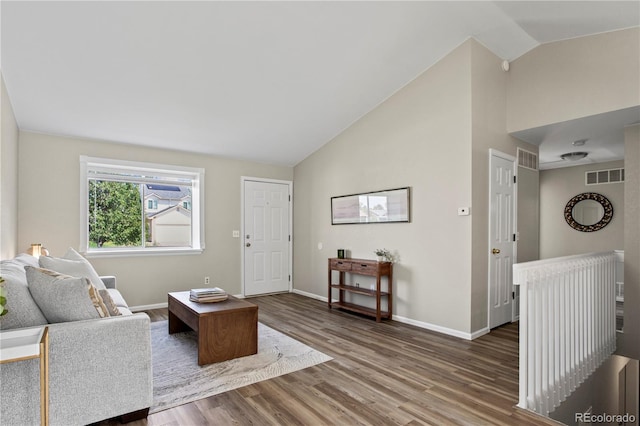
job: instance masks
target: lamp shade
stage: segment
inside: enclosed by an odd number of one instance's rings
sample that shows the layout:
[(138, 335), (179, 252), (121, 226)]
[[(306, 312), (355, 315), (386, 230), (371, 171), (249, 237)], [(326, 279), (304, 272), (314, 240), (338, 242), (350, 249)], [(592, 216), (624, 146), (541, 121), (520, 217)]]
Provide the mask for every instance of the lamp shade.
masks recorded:
[(35, 243), (31, 244), (29, 249), (27, 249), (26, 253), (35, 257), (38, 258), (41, 256), (45, 256), (49, 255), (49, 251), (45, 248), (43, 247), (41, 243)]

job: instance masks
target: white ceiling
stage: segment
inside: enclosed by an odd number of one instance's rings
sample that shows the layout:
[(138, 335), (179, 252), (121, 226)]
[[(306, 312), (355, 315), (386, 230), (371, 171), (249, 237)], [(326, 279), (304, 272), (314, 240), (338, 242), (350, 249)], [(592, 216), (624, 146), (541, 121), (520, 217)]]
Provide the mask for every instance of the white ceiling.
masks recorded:
[[(542, 170), (589, 164), (624, 159), (624, 127), (640, 122), (640, 107), (633, 107), (620, 110), (529, 129), (513, 133), (513, 136), (525, 141), (539, 146), (539, 163)], [(589, 155), (583, 159), (576, 161), (562, 160), (560, 155), (573, 152), (585, 152)], [(584, 140), (584, 146), (574, 146), (574, 142)]]
[(471, 36), (505, 59), (512, 60), (542, 43), (640, 25), (640, 2), (591, 1), (435, 2), (343, 2), (193, 2), (171, 1), (115, 2), (79, 1), (1, 2), (1, 68), (20, 129), (25, 130), (174, 149), (284, 165), (295, 165), (382, 102)]

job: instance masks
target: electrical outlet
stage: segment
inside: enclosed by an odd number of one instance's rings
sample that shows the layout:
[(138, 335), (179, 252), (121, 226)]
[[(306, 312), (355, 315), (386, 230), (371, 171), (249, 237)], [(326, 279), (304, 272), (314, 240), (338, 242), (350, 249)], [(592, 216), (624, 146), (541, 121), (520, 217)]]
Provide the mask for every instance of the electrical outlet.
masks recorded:
[(360, 283), (356, 282), (355, 285), (358, 289), (360, 287)]
[(210, 283), (210, 277), (206, 276), (204, 279), (204, 283), (205, 285), (209, 285)]
[(233, 230), (232, 233), (232, 237), (235, 238), (239, 238), (240, 236), (240, 231), (238, 230)]

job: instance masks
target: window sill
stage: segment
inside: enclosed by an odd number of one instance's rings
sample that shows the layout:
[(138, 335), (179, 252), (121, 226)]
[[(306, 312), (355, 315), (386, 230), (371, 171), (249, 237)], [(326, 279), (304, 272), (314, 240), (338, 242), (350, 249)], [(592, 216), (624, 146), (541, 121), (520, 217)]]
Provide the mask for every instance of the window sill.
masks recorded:
[(194, 255), (201, 254), (205, 249), (197, 249), (189, 248), (185, 249), (179, 248), (168, 248), (164, 249), (158, 248), (153, 249), (109, 249), (86, 251), (82, 253), (85, 257), (90, 258), (124, 257), (141, 256), (152, 256), (175, 255)]

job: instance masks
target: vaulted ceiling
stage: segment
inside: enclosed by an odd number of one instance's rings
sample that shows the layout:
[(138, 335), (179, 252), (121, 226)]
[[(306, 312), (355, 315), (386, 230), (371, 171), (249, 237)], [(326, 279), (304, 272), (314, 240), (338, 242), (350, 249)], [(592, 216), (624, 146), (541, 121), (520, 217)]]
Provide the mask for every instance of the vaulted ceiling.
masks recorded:
[(349, 2), (205, 2), (162, 1), (124, 2), (70, 1), (21, 2), (1, 1), (1, 68), (19, 127), (24, 130), (189, 151), (275, 164), (295, 165), (386, 99), (471, 36), (504, 59), (512, 60), (543, 43), (640, 25), (640, 2), (593, 1)]

